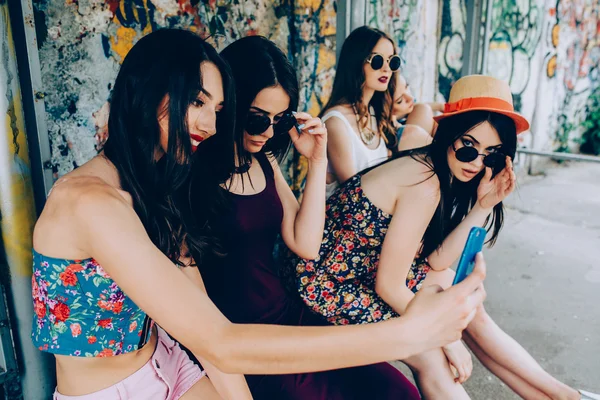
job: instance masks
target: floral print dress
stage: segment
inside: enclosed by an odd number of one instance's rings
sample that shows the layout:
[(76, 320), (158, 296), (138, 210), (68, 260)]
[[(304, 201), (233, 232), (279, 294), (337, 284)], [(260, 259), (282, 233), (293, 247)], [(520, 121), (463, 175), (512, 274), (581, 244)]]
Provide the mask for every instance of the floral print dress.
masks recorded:
[(117, 355), (140, 349), (147, 341), (151, 333), (152, 321), (120, 288), (94, 259), (78, 260), (59, 259), (45, 256), (33, 251), (33, 262), (32, 291), (34, 312), (32, 330), (32, 341), (39, 350), (56, 354), (85, 357), (103, 357)]
[[(392, 216), (378, 208), (365, 196), (361, 187), (361, 175), (359, 174), (350, 179), (333, 194), (327, 202), (325, 229), (319, 255), (315, 260), (300, 259), (295, 256), (291, 256), (291, 264), (295, 270), (295, 286), (306, 305), (315, 312), (323, 316), (332, 324), (341, 325), (379, 322), (399, 315), (375, 292), (376, 273), (382, 246)], [(417, 292), (430, 269), (427, 259), (416, 257), (406, 279), (406, 286), (414, 292)]]

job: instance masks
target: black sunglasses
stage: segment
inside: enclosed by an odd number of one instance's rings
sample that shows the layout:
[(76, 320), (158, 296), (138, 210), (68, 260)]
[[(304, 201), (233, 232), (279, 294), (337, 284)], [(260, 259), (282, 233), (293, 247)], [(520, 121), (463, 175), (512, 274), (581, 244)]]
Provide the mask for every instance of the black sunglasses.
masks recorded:
[(274, 133), (278, 135), (289, 131), (292, 127), (297, 126), (297, 120), (291, 112), (286, 112), (281, 116), (277, 122), (271, 123), (271, 119), (266, 114), (253, 113), (249, 113), (246, 120), (245, 129), (248, 134), (252, 136), (256, 136), (263, 133), (273, 124)]
[(456, 149), (453, 144), (453, 149), (455, 153), (457, 159), (462, 162), (471, 162), (481, 155), (483, 158), (483, 164), (487, 167), (491, 168), (495, 171), (500, 171), (505, 167), (506, 163), (506, 155), (500, 152), (496, 152), (488, 154), (482, 154), (478, 153), (477, 148), (464, 146), (458, 149)]
[[(370, 64), (373, 70), (377, 70), (381, 69), (386, 61), (382, 55), (374, 53), (365, 61)], [(389, 67), (392, 72), (399, 71), (401, 64), (401, 58), (397, 55), (393, 55), (387, 60)]]

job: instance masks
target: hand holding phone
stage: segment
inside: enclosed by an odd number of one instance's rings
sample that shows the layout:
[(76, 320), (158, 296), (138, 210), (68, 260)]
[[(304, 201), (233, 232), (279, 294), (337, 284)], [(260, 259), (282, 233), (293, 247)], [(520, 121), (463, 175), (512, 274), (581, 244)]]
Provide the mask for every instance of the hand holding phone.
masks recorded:
[(475, 257), (477, 253), (481, 252), (485, 238), (487, 233), (485, 229), (478, 227), (473, 227), (470, 232), (462, 254), (457, 267), (453, 285), (457, 284), (466, 278), (473, 270), (475, 261)]

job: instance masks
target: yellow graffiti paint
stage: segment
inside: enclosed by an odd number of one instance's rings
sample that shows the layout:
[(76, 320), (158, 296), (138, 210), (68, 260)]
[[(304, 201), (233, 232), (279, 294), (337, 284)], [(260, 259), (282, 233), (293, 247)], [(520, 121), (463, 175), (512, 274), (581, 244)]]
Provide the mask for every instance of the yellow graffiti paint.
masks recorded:
[[(115, 36), (110, 37), (111, 48), (117, 56), (119, 63), (123, 63), (122, 62), (139, 37), (143, 37), (151, 32), (152, 28), (149, 22), (140, 33), (135, 29), (122, 26), (116, 16), (113, 17), (113, 21), (118, 27)], [(139, 10), (137, 6), (132, 8), (135, 20), (139, 22), (140, 20), (140, 12), (146, 13), (145, 17), (146, 19), (150, 15), (147, 0), (143, 1), (144, 7)], [(122, 14), (126, 14), (125, 7), (125, 2), (120, 2), (119, 7)]]
[(5, 252), (11, 271), (16, 272), (22, 276), (31, 276), (32, 267), (32, 233), (36, 217), (34, 204), (27, 145), (21, 97), (16, 65), (14, 46), (7, 6), (3, 4), (0, 8), (0, 34), (3, 38), (5, 48), (0, 47), (0, 52), (8, 52), (8, 57), (4, 63), (0, 63), (0, 193), (0, 211), (2, 215), (0, 227)]
[(119, 26), (115, 36), (110, 38), (111, 48), (114, 53), (118, 56), (119, 64), (123, 61), (125, 57), (136, 41), (137, 34), (136, 29)]
[(559, 24), (556, 24), (552, 29), (551, 35), (552, 37), (552, 44), (555, 48), (558, 47), (560, 34), (560, 28)]
[(557, 56), (555, 53), (549, 60), (547, 64), (547, 75), (550, 79), (554, 77), (556, 73), (557, 63)]

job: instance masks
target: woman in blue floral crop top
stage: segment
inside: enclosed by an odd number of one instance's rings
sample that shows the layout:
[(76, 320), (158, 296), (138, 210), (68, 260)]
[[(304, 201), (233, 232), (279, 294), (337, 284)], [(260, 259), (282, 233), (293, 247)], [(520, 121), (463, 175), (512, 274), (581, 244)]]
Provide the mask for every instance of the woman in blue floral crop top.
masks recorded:
[[(33, 301), (34, 312), (32, 336), (37, 348), (55, 354), (57, 377), (56, 399), (176, 399), (251, 398), (243, 374), (277, 374), (334, 369), (403, 358), (457, 340), (471, 313), (482, 302), (484, 294), (478, 290), (486, 270), (482, 264), (463, 283), (443, 293), (429, 292), (417, 297), (402, 318), (368, 326), (307, 328), (230, 323), (207, 297), (200, 274), (190, 258), (215, 251), (219, 246), (200, 228), (218, 196), (219, 184), (226, 181), (234, 169), (233, 126), (235, 106), (229, 68), (210, 45), (192, 32), (164, 28), (139, 40), (124, 59), (112, 92), (108, 130), (110, 136), (102, 153), (56, 182), (34, 230)], [(185, 345), (201, 362), (211, 380), (201, 378), (205, 375), (169, 335)], [(190, 185), (205, 196), (190, 204)]]

